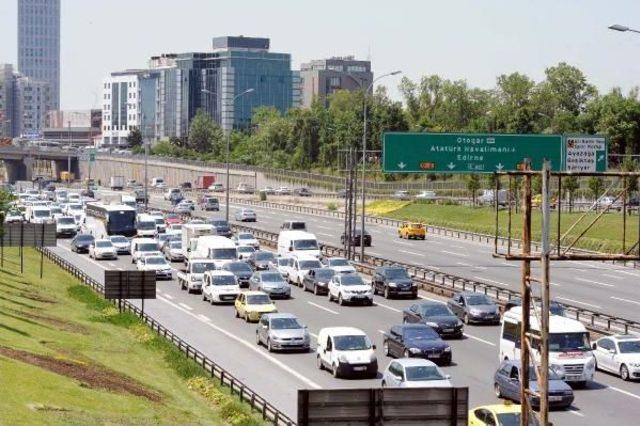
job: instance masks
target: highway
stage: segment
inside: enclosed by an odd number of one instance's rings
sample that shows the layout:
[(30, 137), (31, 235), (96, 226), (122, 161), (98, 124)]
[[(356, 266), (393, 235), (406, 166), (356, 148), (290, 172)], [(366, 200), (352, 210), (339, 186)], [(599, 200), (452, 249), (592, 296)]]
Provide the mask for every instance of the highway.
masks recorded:
[[(212, 306), (202, 301), (201, 296), (180, 291), (175, 281), (160, 281), (158, 285), (158, 299), (145, 302), (145, 310), (164, 325), (233, 374), (292, 417), (296, 414), (297, 389), (325, 387), (366, 387), (379, 385), (379, 380), (334, 380), (329, 373), (316, 369), (314, 354), (269, 354), (266, 349), (255, 344), (255, 326), (234, 318), (232, 306)], [(314, 296), (294, 286), (291, 300), (276, 301), (280, 312), (290, 312), (298, 315), (314, 335), (322, 327), (344, 325), (354, 326), (362, 329), (376, 342), (380, 371), (385, 368), (389, 360), (382, 353), (382, 331), (401, 322), (401, 309), (413, 302), (405, 300), (386, 300), (377, 296), (373, 307), (340, 306), (335, 303), (329, 303), (326, 297)], [(603, 373), (596, 373), (596, 380), (585, 389), (576, 389), (576, 399), (570, 410), (553, 412), (551, 418), (555, 425), (583, 424), (588, 425), (611, 424), (611, 418), (618, 425), (637, 424), (640, 402), (640, 384), (623, 382), (616, 377)], [(443, 369), (451, 375), (454, 385), (470, 387), (470, 406), (496, 402), (492, 389), (492, 377), (498, 363), (498, 326), (468, 326), (465, 339), (449, 341), (453, 352), (453, 364)], [(129, 256), (122, 256), (116, 261), (95, 261), (69, 251), (68, 241), (61, 240), (55, 251), (84, 270), (97, 280), (102, 281), (104, 269), (133, 269)], [(258, 225), (266, 226), (287, 219), (286, 213), (272, 212), (266, 215), (259, 215)], [(453, 254), (449, 260), (438, 267), (456, 262)], [(320, 219), (315, 221), (308, 220), (312, 231)], [(339, 233), (335, 226), (325, 233)], [(379, 243), (372, 250), (383, 253)], [(421, 298), (433, 298), (428, 293), (422, 293)], [(384, 252), (394, 252), (392, 246)], [(466, 249), (460, 249), (459, 253), (466, 254)], [(427, 244), (436, 238), (428, 238)]]

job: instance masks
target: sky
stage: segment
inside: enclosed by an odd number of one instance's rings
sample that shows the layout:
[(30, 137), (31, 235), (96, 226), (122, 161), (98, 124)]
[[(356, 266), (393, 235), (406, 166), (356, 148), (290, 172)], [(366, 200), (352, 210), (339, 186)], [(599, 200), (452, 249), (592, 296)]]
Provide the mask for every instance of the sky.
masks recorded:
[[(62, 0), (61, 57), (61, 101), (63, 109), (80, 109), (98, 107), (101, 82), (109, 72), (129, 68), (145, 67), (150, 56), (168, 52), (209, 51), (212, 37), (222, 35), (270, 37), (272, 51), (291, 53), (293, 67), (298, 68), (301, 62), (333, 56), (355, 55), (359, 59), (370, 59), (376, 75), (400, 69), (410, 79), (419, 80), (422, 75), (438, 74), (444, 78), (466, 80), (472, 87), (493, 88), (498, 75), (518, 71), (538, 81), (544, 78), (544, 69), (563, 61), (580, 68), (600, 91), (607, 91), (616, 86), (626, 90), (640, 84), (640, 34), (615, 32), (606, 28), (615, 23), (640, 28), (640, 0), (603, 1), (599, 0), (339, 0), (310, 1), (297, 0)], [(0, 0), (0, 63), (17, 63), (17, 0)], [(390, 77), (382, 81), (394, 99), (402, 100), (398, 91), (399, 77)]]

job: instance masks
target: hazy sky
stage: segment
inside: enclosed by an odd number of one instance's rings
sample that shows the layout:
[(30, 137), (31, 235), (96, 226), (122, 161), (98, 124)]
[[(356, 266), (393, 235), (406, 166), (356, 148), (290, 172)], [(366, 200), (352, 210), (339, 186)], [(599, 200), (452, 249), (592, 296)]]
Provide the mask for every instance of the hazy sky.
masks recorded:
[[(432, 72), (450, 79), (466, 79), (469, 84), (487, 88), (493, 87), (497, 74), (520, 71), (540, 81), (546, 67), (564, 61), (579, 67), (601, 91), (620, 86), (626, 90), (640, 83), (640, 34), (613, 32), (606, 27), (614, 23), (640, 27), (640, 0), (603, 1), (599, 0), (468, 0), (464, 1), (446, 0), (329, 0), (319, 1), (289, 0), (62, 0), (61, 59), (62, 63), (61, 102), (64, 109), (86, 108), (99, 105), (98, 97), (101, 80), (111, 71), (145, 66), (149, 56), (165, 52), (209, 51), (211, 37), (219, 35), (237, 35), (270, 37), (272, 51), (291, 53), (294, 67), (311, 59), (352, 54), (359, 58), (370, 57), (376, 74), (398, 69), (413, 80)], [(0, 0), (0, 63), (17, 63), (17, 0)], [(392, 77), (384, 82), (394, 97), (399, 98), (396, 88), (399, 77)]]

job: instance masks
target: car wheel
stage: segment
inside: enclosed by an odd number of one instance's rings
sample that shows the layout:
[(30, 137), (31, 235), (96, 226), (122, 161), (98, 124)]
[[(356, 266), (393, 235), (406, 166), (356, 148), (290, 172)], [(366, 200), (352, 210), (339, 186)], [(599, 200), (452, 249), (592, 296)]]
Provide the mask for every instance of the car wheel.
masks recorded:
[(390, 292), (388, 287), (385, 287), (384, 292), (384, 297), (385, 299), (389, 299), (390, 297)]
[(333, 302), (333, 297), (330, 291), (328, 291), (328, 298), (329, 302)]
[(237, 310), (236, 308), (235, 311), (235, 318), (239, 318), (240, 316), (238, 311)]
[(384, 388), (386, 387), (386, 382), (383, 380), (381, 384), (381, 387)]
[(314, 295), (318, 295), (319, 294), (318, 287), (317, 285), (314, 285), (313, 292)]
[(620, 369), (620, 376), (622, 380), (627, 381), (629, 380), (629, 373), (628, 368), (627, 366), (623, 364)]
[(245, 312), (244, 317), (245, 322), (249, 323), (247, 322), (249, 322), (249, 317), (248, 313)]
[(338, 378), (339, 376), (338, 371), (338, 367), (335, 363), (332, 367), (332, 374), (334, 378)]
[(342, 297), (342, 295), (343, 294), (339, 293), (338, 298), (338, 304), (340, 305), (344, 305), (344, 301)]
[(266, 343), (268, 351), (271, 352), (273, 352), (273, 349), (270, 339), (267, 339), (267, 343)]
[(316, 358), (316, 365), (319, 370), (323, 370), (324, 368), (323, 364), (322, 363), (321, 359), (319, 355), (317, 355)]
[(207, 300), (206, 296), (204, 292), (202, 292), (202, 300), (206, 302)]
[(259, 347), (261, 345), (261, 341), (259, 335), (258, 331), (257, 333), (256, 331), (256, 343)]
[(410, 353), (406, 348), (403, 353), (403, 357), (406, 358), (410, 358)]
[(494, 392), (497, 398), (502, 398), (503, 396), (499, 385), (497, 384), (499, 383), (494, 383)]
[(383, 343), (383, 349), (385, 356), (391, 356), (390, 350), (389, 347), (388, 341), (385, 340)]
[(467, 325), (469, 325), (469, 319), (468, 314), (465, 313), (463, 317), (463, 322)]

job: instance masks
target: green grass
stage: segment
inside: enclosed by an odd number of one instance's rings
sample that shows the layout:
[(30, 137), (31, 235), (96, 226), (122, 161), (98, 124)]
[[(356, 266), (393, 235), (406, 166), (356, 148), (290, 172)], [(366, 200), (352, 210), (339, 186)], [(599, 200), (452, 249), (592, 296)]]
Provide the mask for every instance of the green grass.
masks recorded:
[[(493, 209), (488, 207), (474, 207), (455, 205), (445, 205), (415, 202), (403, 205), (394, 201), (377, 201), (371, 203), (371, 210), (376, 211), (385, 210), (384, 214), (379, 215), (402, 220), (415, 221), (443, 227), (493, 235), (495, 231), (495, 213)], [(589, 231), (577, 242), (576, 247), (592, 250), (617, 253), (622, 251), (622, 215), (616, 212), (604, 214)], [(628, 216), (626, 226), (627, 230), (626, 245), (627, 249), (638, 240), (638, 215)], [(596, 217), (596, 213), (591, 213), (582, 220), (562, 242), (563, 247), (570, 244), (590, 223)], [(534, 209), (532, 217), (532, 239), (539, 242), (541, 229), (541, 214), (539, 209)], [(582, 214), (574, 213), (570, 214), (563, 212), (561, 220), (561, 231), (563, 235)], [(512, 237), (521, 238), (522, 218), (520, 214), (512, 214)], [(508, 228), (508, 210), (501, 210), (499, 215), (500, 229), (499, 234), (506, 237)], [(557, 213), (552, 210), (552, 240), (555, 240), (557, 233)], [(394, 203), (398, 203), (398, 208), (394, 209), (388, 207)]]
[(112, 305), (52, 263), (45, 261), (45, 278), (40, 281), (38, 273), (39, 255), (32, 250), (25, 250), (25, 273), (21, 275), (17, 251), (5, 249), (4, 268), (0, 269), (0, 424), (86, 425), (91, 424), (208, 424), (259, 425), (263, 422), (251, 413), (250, 409), (209, 378), (201, 367), (189, 360), (167, 341), (159, 337), (130, 313), (122, 314)]

